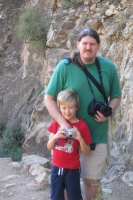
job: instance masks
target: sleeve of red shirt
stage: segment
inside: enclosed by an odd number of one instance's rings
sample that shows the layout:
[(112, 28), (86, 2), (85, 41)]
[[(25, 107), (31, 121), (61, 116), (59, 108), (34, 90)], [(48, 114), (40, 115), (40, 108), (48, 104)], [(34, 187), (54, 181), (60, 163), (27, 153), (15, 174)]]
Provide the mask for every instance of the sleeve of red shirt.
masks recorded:
[(59, 125), (56, 121), (53, 121), (51, 125), (50, 123), (50, 125), (47, 129), (48, 131), (53, 133), (56, 134), (58, 129)]
[(81, 134), (86, 144), (91, 144), (92, 143), (91, 134), (89, 129), (86, 123), (84, 121), (84, 126), (82, 130)]

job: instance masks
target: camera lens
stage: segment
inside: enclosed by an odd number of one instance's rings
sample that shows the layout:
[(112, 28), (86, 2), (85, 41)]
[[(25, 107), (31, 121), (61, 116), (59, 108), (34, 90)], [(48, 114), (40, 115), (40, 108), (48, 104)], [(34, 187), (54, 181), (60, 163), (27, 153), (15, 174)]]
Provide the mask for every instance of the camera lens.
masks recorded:
[(109, 107), (105, 105), (102, 105), (100, 108), (100, 112), (106, 117), (111, 116), (112, 112), (112, 109)]

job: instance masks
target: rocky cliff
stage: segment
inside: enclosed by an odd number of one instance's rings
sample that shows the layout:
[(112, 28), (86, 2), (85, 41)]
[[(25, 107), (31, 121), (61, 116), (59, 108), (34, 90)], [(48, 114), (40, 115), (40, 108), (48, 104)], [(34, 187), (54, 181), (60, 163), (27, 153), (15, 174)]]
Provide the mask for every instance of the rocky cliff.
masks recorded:
[[(122, 91), (122, 101), (114, 116), (109, 121), (109, 133), (112, 137), (111, 142), (110, 165), (106, 177), (106, 181), (111, 181), (119, 176), (125, 181), (130, 181), (133, 169), (133, 122), (132, 118), (133, 110), (133, 78), (132, 80), (133, 69), (133, 4), (132, 0), (110, 0), (106, 1), (102, 0), (50, 0), (29, 0), (25, 1), (15, 0), (0, 0), (0, 83), (0, 121), (6, 122), (8, 128), (17, 121), (25, 128), (25, 151), (30, 154), (37, 154), (41, 156), (50, 157), (49, 151), (45, 148), (48, 137), (48, 133), (46, 129), (48, 125), (52, 120), (48, 113), (43, 101), (43, 91), (38, 97), (37, 92), (40, 87), (44, 86), (44, 90), (47, 85), (53, 71), (58, 61), (76, 50), (76, 36), (83, 28), (88, 27), (97, 30), (100, 35), (101, 41), (101, 47), (99, 54), (110, 59), (116, 64), (120, 80)], [(29, 49), (29, 44), (21, 42), (16, 33), (15, 28), (21, 15), (28, 7), (33, 7), (38, 8), (42, 15), (50, 17), (51, 21), (46, 43), (47, 47), (46, 51), (41, 54)]]

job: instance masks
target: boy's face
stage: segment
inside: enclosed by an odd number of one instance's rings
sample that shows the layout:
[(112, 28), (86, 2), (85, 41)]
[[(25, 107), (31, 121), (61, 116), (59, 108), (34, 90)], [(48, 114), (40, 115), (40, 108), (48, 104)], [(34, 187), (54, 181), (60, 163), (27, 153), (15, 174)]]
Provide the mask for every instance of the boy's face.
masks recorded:
[(70, 103), (68, 104), (64, 104), (60, 105), (60, 108), (59, 108), (62, 114), (65, 119), (71, 122), (76, 122), (77, 117), (76, 116), (76, 112), (77, 108), (75, 104), (76, 103)]

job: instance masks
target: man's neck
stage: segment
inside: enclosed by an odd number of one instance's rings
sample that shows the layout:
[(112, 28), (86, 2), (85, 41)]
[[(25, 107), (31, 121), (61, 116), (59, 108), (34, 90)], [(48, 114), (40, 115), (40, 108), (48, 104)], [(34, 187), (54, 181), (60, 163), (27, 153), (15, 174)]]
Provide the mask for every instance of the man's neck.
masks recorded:
[(80, 57), (80, 62), (83, 64), (91, 64), (95, 62), (96, 57), (91, 58), (87, 59), (83, 58)]

